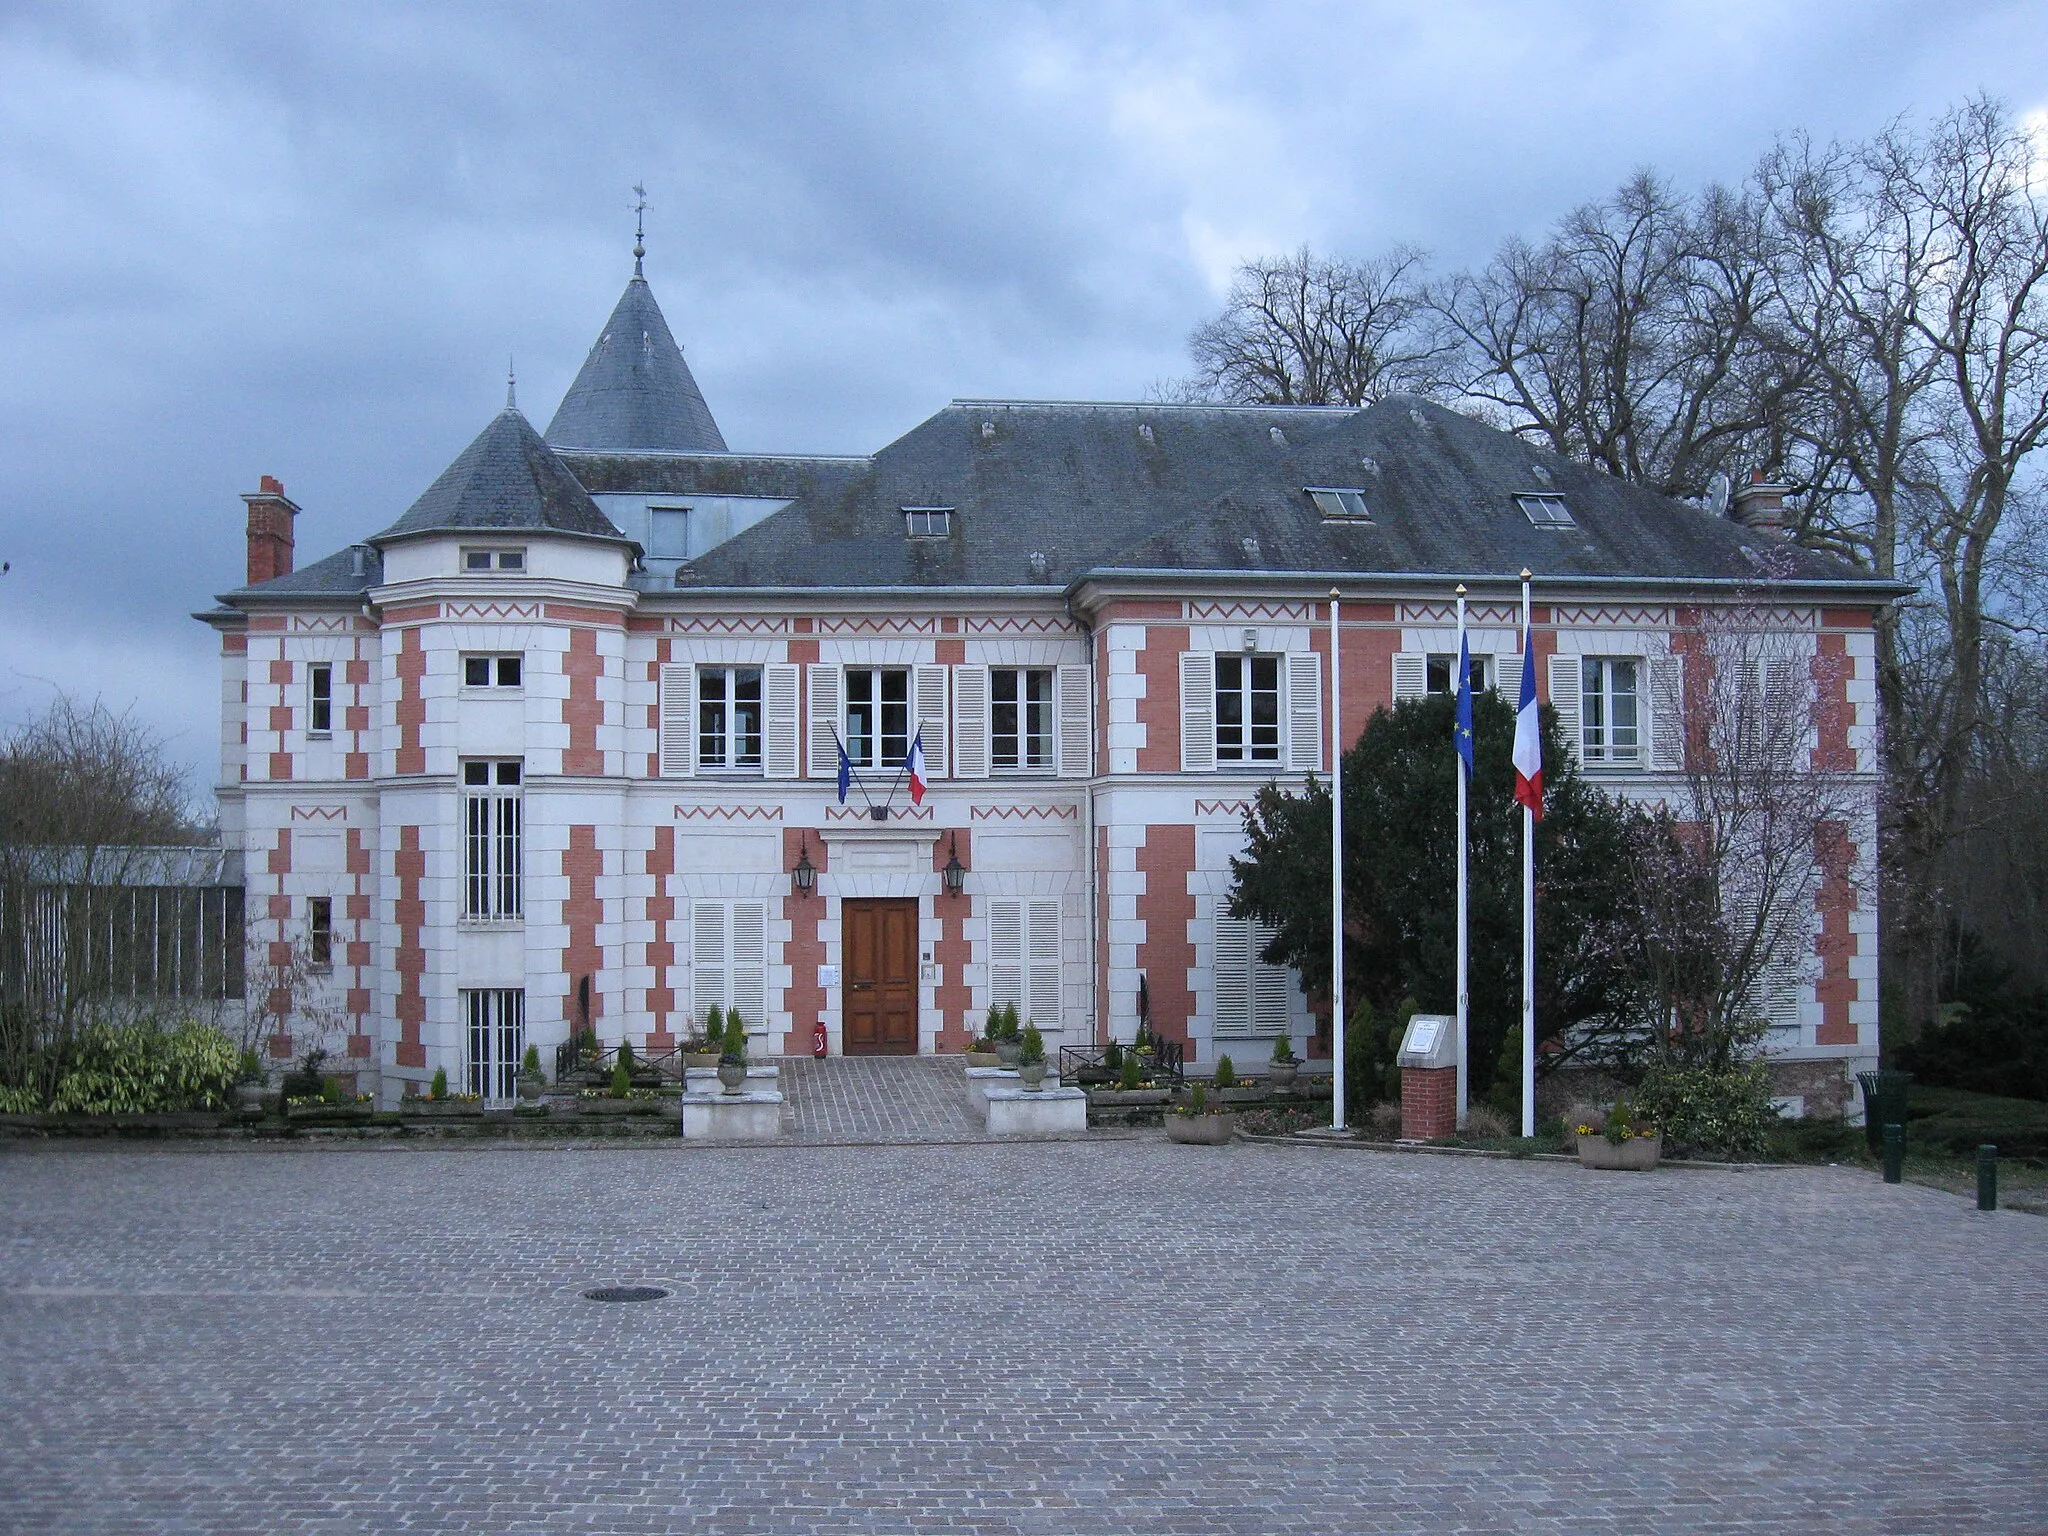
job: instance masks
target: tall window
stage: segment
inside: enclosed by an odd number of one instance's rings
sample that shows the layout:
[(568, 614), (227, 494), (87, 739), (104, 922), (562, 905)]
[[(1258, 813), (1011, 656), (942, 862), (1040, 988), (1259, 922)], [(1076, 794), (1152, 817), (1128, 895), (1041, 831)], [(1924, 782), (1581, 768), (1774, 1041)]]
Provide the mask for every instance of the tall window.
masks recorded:
[(308, 960), (313, 967), (323, 969), (331, 967), (333, 959), (333, 914), (332, 897), (313, 897), (308, 900)]
[(762, 764), (762, 675), (760, 667), (705, 667), (698, 669), (698, 766), (705, 770), (761, 770)]
[(1023, 1021), (1035, 1023), (1044, 1031), (1060, 1025), (1062, 968), (1060, 903), (1054, 899), (1027, 900), (991, 900), (987, 907), (988, 939), (988, 994), (990, 1004), (1016, 1006)]
[(469, 1028), (467, 1090), (487, 1100), (502, 1101), (516, 1097), (517, 1077), (524, 1050), (524, 992), (517, 989), (466, 990), (464, 994)]
[(1048, 668), (995, 668), (990, 671), (992, 764), (995, 768), (1021, 771), (1053, 767), (1053, 671)]
[[(1425, 665), (1425, 691), (1430, 694), (1446, 694), (1455, 692), (1456, 654), (1428, 654)], [(1471, 689), (1476, 693), (1491, 686), (1494, 675), (1493, 657), (1476, 654), (1470, 658)]]
[(1641, 759), (1641, 740), (1639, 690), (1640, 663), (1634, 658), (1584, 657), (1582, 661), (1581, 739), (1583, 760), (1588, 763), (1635, 764)]
[(465, 847), (464, 854), (464, 919), (472, 921), (512, 920), (521, 917), (522, 767), (520, 760), (466, 761), (463, 766)]
[(1216, 755), (1218, 762), (1278, 761), (1280, 757), (1280, 657), (1219, 653), (1215, 657), (1216, 683)]
[(1260, 956), (1279, 934), (1274, 927), (1219, 912), (1214, 920), (1214, 1034), (1229, 1037), (1268, 1037), (1288, 1032), (1292, 978), (1287, 968), (1266, 963)]
[(318, 734), (327, 734), (332, 730), (333, 670), (330, 663), (309, 665), (308, 672), (308, 731)]
[(844, 745), (853, 767), (871, 767), (899, 765), (907, 754), (909, 743), (909, 671), (904, 668), (848, 668), (845, 673), (846, 703)]

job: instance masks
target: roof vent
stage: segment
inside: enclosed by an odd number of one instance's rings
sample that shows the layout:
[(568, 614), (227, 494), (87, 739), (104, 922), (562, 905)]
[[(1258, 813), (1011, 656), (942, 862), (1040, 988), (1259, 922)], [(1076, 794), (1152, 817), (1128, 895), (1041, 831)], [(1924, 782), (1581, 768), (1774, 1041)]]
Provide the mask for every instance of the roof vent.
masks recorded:
[(1255, 535), (1244, 535), (1240, 541), (1241, 548), (1246, 558), (1256, 561), (1262, 559), (1259, 541)]
[(1380, 466), (1376, 458), (1370, 455), (1361, 455), (1359, 462), (1362, 469), (1369, 473), (1376, 474), (1380, 472)]
[(1152, 427), (1145, 423), (1140, 423), (1138, 427), (1138, 434), (1141, 441), (1148, 447), (1155, 445), (1155, 435)]
[(1269, 437), (1276, 446), (1287, 447), (1287, 439), (1281, 427), (1276, 425), (1269, 428)]
[(992, 441), (996, 435), (996, 426), (992, 420), (984, 420), (980, 425), (980, 435), (983, 441)]
[(363, 577), (366, 573), (365, 556), (366, 552), (363, 546), (357, 545), (351, 548), (351, 558), (352, 574), (357, 577)]
[(1046, 582), (1049, 577), (1049, 558), (1044, 551), (1033, 551), (1028, 556), (1027, 564), (1030, 577), (1034, 582)]
[(1552, 483), (1552, 476), (1547, 467), (1538, 463), (1531, 465), (1530, 471), (1533, 477), (1541, 484), (1548, 485)]
[(1416, 427), (1426, 429), (1429, 425), (1428, 419), (1420, 409), (1410, 408), (1409, 413), (1410, 419)]

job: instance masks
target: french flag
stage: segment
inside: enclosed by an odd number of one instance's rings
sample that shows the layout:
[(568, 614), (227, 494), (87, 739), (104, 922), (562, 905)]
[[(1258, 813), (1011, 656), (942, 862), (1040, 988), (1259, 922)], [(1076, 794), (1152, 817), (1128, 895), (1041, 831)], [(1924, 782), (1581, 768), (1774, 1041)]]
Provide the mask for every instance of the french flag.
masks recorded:
[(914, 736), (905, 761), (908, 777), (910, 797), (914, 805), (920, 805), (927, 789), (924, 752), (922, 747), (921, 728)]
[(1540, 820), (1543, 812), (1542, 768), (1540, 733), (1533, 653), (1526, 633), (1524, 637), (1522, 675), (1512, 759), (1515, 772), (1514, 799), (1530, 810), (1534, 819)]

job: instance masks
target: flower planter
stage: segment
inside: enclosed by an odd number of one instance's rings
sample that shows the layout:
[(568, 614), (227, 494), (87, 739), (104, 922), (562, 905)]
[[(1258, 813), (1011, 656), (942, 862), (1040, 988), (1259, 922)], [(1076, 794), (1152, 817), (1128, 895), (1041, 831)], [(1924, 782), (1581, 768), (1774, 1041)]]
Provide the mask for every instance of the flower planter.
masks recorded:
[(519, 1076), (517, 1090), (519, 1099), (523, 1102), (531, 1104), (539, 1101), (545, 1092), (546, 1084), (544, 1077), (537, 1073), (530, 1075), (523, 1073)]
[(597, 1117), (623, 1117), (655, 1106), (654, 1100), (638, 1100), (603, 1097), (578, 1099), (578, 1109), (581, 1114)]
[(1298, 1070), (1298, 1063), (1275, 1063), (1269, 1064), (1266, 1073), (1266, 1081), (1275, 1092), (1291, 1092)]
[(1228, 1143), (1234, 1134), (1237, 1116), (1230, 1114), (1207, 1114), (1196, 1116), (1168, 1114), (1164, 1120), (1169, 1141), (1186, 1144), (1221, 1145)]
[(1006, 1040), (998, 1043), (997, 1048), (998, 1064), (1004, 1068), (1014, 1068), (1018, 1066), (1021, 1057), (1022, 1041)]
[[(404, 1116), (434, 1119), (480, 1119), (484, 1109), (481, 1101), (434, 1100), (425, 1098), (405, 1098), (400, 1100), (400, 1111)], [(298, 1111), (294, 1110), (292, 1115), (297, 1116)]]
[(1588, 1134), (1577, 1137), (1578, 1155), (1582, 1166), (1593, 1169), (1639, 1171), (1647, 1171), (1656, 1167), (1661, 1155), (1661, 1134), (1635, 1137), (1620, 1143), (1611, 1143), (1601, 1134)]
[(291, 1106), (287, 1111), (287, 1121), (296, 1124), (302, 1123), (317, 1125), (342, 1126), (365, 1125), (370, 1123), (372, 1112), (369, 1106), (325, 1105)]
[(696, 1051), (683, 1053), (683, 1061), (685, 1069), (715, 1069), (720, 1063), (721, 1053), (717, 1051)]
[(244, 1113), (262, 1113), (266, 1108), (272, 1092), (268, 1083), (261, 1080), (240, 1082), (236, 1086), (237, 1107)]
[(1020, 1063), (1018, 1069), (1020, 1084), (1025, 1092), (1041, 1092), (1048, 1071), (1047, 1064), (1043, 1060), (1033, 1063)]
[(717, 1069), (718, 1079), (726, 1094), (738, 1094), (744, 1090), (748, 1075), (747, 1066), (743, 1063), (727, 1063), (721, 1062)]
[(1002, 1064), (999, 1052), (968, 1050), (965, 1054), (966, 1065), (971, 1068), (997, 1068)]

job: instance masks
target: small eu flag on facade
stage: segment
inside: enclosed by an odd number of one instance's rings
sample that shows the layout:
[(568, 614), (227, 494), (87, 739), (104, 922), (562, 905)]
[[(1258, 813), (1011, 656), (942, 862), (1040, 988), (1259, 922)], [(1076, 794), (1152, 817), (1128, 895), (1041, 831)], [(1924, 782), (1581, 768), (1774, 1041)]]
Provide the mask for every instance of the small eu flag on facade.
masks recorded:
[(1455, 745), (1469, 783), (1475, 772), (1473, 722), (1473, 705), (1471, 687), (1471, 663), (1468, 643), (1461, 634), (1457, 677)]
[(843, 742), (836, 742), (838, 751), (837, 790), (838, 801), (842, 806), (846, 803), (851, 785), (852, 775), (852, 766)]

